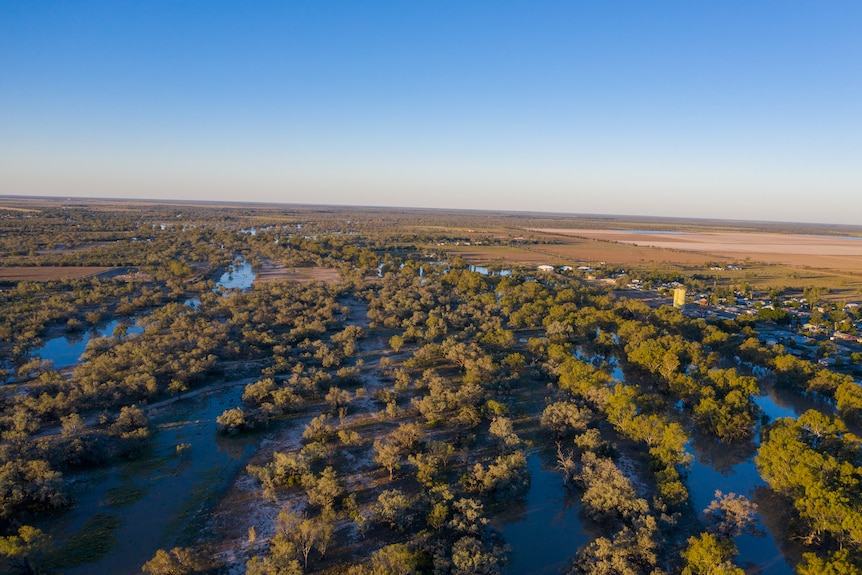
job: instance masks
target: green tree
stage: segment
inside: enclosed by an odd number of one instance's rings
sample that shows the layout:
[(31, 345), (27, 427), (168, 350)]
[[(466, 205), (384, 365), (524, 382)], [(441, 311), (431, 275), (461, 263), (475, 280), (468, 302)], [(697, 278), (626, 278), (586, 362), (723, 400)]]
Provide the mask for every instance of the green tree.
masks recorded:
[(306, 490), (307, 495), (310, 503), (325, 509), (333, 509), (336, 501), (344, 494), (343, 482), (338, 476), (335, 470), (331, 466), (327, 466), (318, 477), (310, 473), (303, 476), (301, 481)]
[(490, 575), (499, 573), (501, 565), (499, 550), (489, 549), (477, 538), (470, 536), (463, 536), (452, 545), (452, 575)]
[(747, 532), (756, 533), (757, 505), (741, 495), (737, 495), (733, 493), (724, 494), (718, 489), (715, 493), (715, 498), (704, 511), (712, 533), (721, 537), (727, 538), (736, 537)]
[(410, 511), (413, 503), (412, 499), (405, 494), (400, 490), (392, 489), (383, 491), (378, 497), (377, 503), (374, 509), (374, 515), (377, 520), (386, 523), (392, 528), (396, 528), (402, 531), (406, 528), (406, 524), (410, 521), (411, 513)]
[(403, 337), (397, 334), (392, 336), (389, 340), (389, 344), (392, 350), (396, 353), (398, 353), (405, 343)]
[(37, 572), (39, 559), (50, 547), (50, 538), (40, 530), (28, 525), (19, 527), (17, 534), (4, 537), (0, 537), (0, 555), (6, 558), (25, 575), (29, 575)]
[(349, 575), (408, 575), (415, 572), (418, 565), (416, 554), (410, 551), (409, 547), (403, 543), (395, 543), (379, 549), (373, 553), (368, 564), (353, 568), (349, 571)]
[(191, 575), (208, 572), (213, 566), (207, 557), (189, 548), (176, 547), (168, 551), (159, 549), (151, 560), (144, 564), (141, 569), (149, 575)]
[(703, 533), (698, 536), (689, 538), (687, 547), (681, 554), (686, 563), (681, 575), (744, 575), (744, 571), (733, 565), (732, 558), (736, 553), (736, 549), (732, 541), (720, 538), (708, 533)]
[(849, 549), (845, 548), (829, 553), (825, 558), (821, 557), (814, 553), (804, 553), (802, 562), (797, 566), (797, 573), (800, 575), (857, 575), (862, 572), (862, 565), (857, 560), (853, 560)]
[(390, 482), (393, 478), (396, 470), (400, 469), (402, 454), (402, 447), (395, 442), (390, 440), (375, 439), (374, 444), (374, 453), (375, 451), (374, 461), (383, 467), (388, 471)]

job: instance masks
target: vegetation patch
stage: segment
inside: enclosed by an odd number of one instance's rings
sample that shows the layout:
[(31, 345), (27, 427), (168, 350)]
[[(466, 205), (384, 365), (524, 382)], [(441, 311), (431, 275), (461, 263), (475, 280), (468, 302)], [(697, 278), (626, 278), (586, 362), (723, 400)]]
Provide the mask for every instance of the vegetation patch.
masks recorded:
[(194, 490), (180, 510), (176, 514), (166, 529), (164, 540), (169, 541), (177, 540), (185, 544), (196, 543), (204, 534), (209, 511), (218, 500), (224, 490), (220, 487), (224, 484), (224, 469), (216, 467), (202, 472), (199, 478), (200, 485)]
[(147, 488), (138, 485), (129, 484), (107, 489), (105, 503), (109, 506), (117, 508), (121, 508), (129, 506), (141, 499), (147, 493)]
[(107, 514), (99, 513), (84, 523), (80, 530), (74, 534), (62, 545), (53, 550), (45, 560), (49, 568), (68, 568), (94, 562), (106, 556), (116, 542), (114, 534), (122, 521), (118, 516)]

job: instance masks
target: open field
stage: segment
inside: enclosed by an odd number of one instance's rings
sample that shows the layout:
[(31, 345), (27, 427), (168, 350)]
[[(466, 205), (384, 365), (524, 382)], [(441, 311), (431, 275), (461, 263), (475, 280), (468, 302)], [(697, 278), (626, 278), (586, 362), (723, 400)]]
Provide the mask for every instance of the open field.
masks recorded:
[(512, 246), (459, 246), (451, 245), (445, 247), (445, 251), (454, 256), (459, 256), (468, 262), (485, 264), (495, 262), (518, 265), (536, 265), (548, 263), (549, 256), (531, 248)]
[(337, 270), (332, 268), (316, 267), (292, 267), (286, 266), (280, 263), (270, 262), (263, 263), (255, 281), (264, 283), (268, 282), (286, 280), (297, 281), (303, 283), (307, 283), (315, 281), (332, 282), (340, 282), (340, 276)]
[(700, 253), (727, 258), (745, 259), (796, 266), (862, 272), (862, 238), (814, 236), (774, 233), (716, 232), (696, 232), (672, 233), (659, 231), (646, 233), (622, 230), (568, 229), (543, 229), (537, 231), (575, 237), (611, 241), (623, 244)]
[(39, 210), (17, 207), (16, 207), (5, 205), (0, 205), (0, 210), (3, 210), (19, 212), (35, 212)]
[(88, 266), (75, 267), (45, 266), (28, 266), (26, 267), (0, 267), (0, 282), (35, 281), (47, 281), (69, 279), (77, 279), (96, 275), (115, 269), (110, 267)]
[(514, 264), (535, 265), (546, 263), (556, 265), (588, 264), (602, 262), (621, 265), (646, 264), (702, 265), (717, 258), (700, 254), (649, 247), (642, 247), (612, 242), (570, 237), (557, 244), (538, 244), (519, 246), (446, 246), (445, 251), (451, 254), (460, 256), (472, 263), (483, 263), (496, 261)]

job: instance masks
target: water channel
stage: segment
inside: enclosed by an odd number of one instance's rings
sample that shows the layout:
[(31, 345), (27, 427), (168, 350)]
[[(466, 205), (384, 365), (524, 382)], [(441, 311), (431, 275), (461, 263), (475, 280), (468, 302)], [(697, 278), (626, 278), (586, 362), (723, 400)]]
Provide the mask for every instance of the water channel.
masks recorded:
[[(777, 521), (763, 520), (776, 511), (763, 503), (761, 495), (768, 486), (758, 472), (754, 460), (758, 443), (755, 438), (749, 445), (729, 446), (716, 442), (692, 440), (687, 446), (694, 459), (687, 473), (687, 484), (695, 511), (702, 512), (715, 497), (715, 491), (740, 494), (759, 504), (757, 528), (761, 535), (743, 534), (735, 539), (739, 552), (737, 562), (746, 567), (754, 566), (760, 575), (792, 575), (793, 571), (782, 550), (781, 533), (773, 533), (768, 525), (776, 525)], [(796, 418), (809, 409), (823, 406), (792, 393), (783, 393), (762, 382), (762, 394), (753, 399), (764, 414), (765, 422), (784, 417)]]
[(505, 510), (493, 517), (492, 526), (499, 530), (511, 549), (510, 561), (503, 572), (510, 574), (555, 575), (578, 550), (592, 538), (585, 532), (579, 514), (580, 507), (577, 498), (563, 485), (560, 474), (537, 453), (532, 453), (527, 460), (531, 480), (530, 487), (523, 501), (510, 503)]

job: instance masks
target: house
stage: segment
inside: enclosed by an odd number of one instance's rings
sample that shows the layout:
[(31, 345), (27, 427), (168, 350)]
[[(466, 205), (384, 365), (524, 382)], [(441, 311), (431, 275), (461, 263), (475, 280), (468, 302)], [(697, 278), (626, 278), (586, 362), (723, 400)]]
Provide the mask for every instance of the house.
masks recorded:
[(832, 340), (851, 341), (855, 342), (859, 340), (855, 335), (847, 333), (835, 331), (830, 339)]

